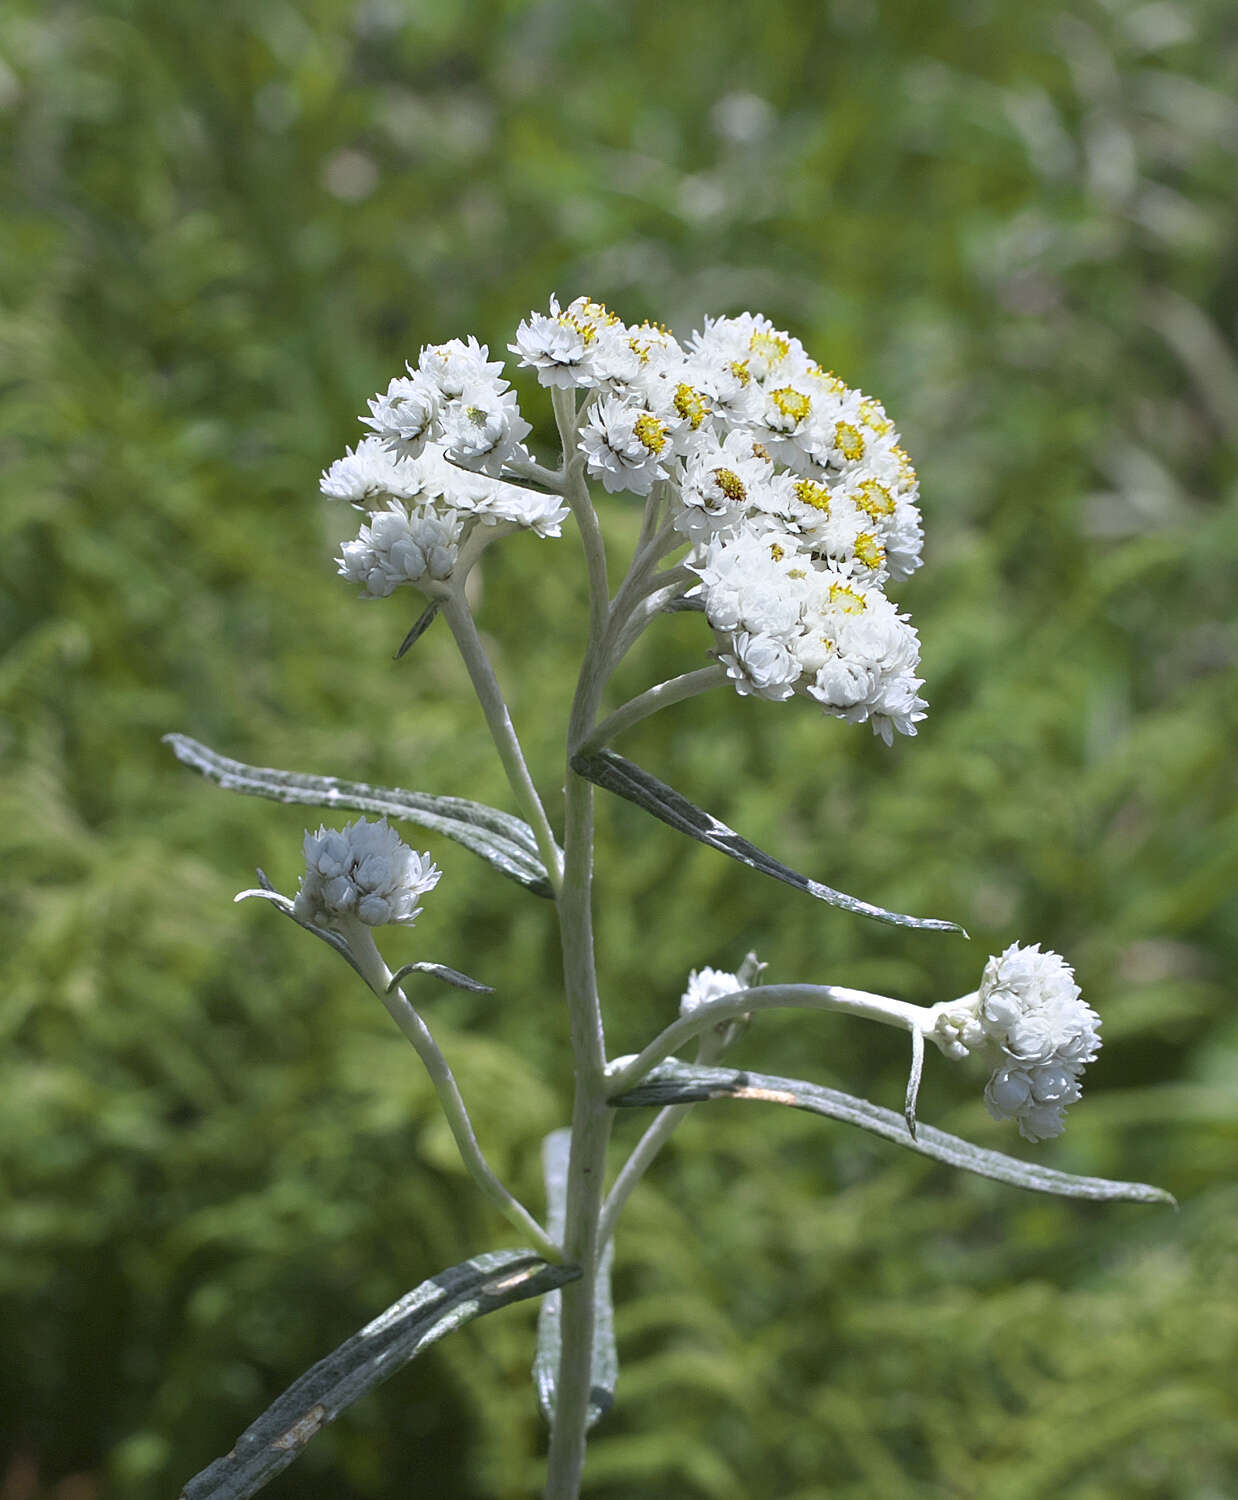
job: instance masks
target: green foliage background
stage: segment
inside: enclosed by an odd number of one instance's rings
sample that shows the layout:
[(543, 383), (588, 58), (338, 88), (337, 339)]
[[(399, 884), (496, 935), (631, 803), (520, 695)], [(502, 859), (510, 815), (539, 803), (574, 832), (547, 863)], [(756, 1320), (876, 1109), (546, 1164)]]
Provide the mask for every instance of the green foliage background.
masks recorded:
[[(355, 413), (421, 343), (473, 331), (500, 350), (526, 309), (582, 290), (687, 333), (705, 311), (763, 310), (892, 409), (923, 479), (928, 565), (900, 594), (921, 630), (931, 712), (918, 740), (887, 749), (861, 729), (719, 693), (638, 727), (623, 750), (796, 866), (888, 906), (961, 919), (974, 941), (866, 926), (749, 874), (622, 806), (602, 804), (598, 919), (613, 1052), (631, 1051), (671, 1014), (688, 968), (761, 951), (776, 978), (850, 982), (928, 1001), (973, 988), (984, 955), (1019, 937), (1064, 951), (1105, 1023), (1106, 1047), (1064, 1139), (1037, 1152), (1059, 1166), (1166, 1184), (1182, 1212), (1063, 1205), (951, 1174), (797, 1114), (721, 1105), (700, 1108), (631, 1207), (619, 1247), (620, 1404), (595, 1437), (589, 1496), (1220, 1500), (1238, 1492), (1234, 951), (1238, 335), (1238, 50), (1227, 0), (703, 4), (550, 0), (10, 0), (0, 19), (0, 124), (7, 135), (0, 237), (0, 762), (0, 1034), (0, 1493), (8, 1500), (167, 1497), (304, 1367), (425, 1275), (512, 1236), (468, 1187), (413, 1059), (343, 967), (266, 908), (229, 904), (257, 864), (292, 888), (304, 813), (226, 796), (177, 767), (158, 736), (175, 727), (243, 759), (509, 802), (461, 670), (441, 627), (396, 665), (408, 604), (359, 605), (331, 571), (344, 520), (316, 497), (316, 473), (358, 435)], [(425, 839), (447, 873), (414, 934), (387, 944), (392, 962), (431, 956), (493, 982), (493, 998), (438, 991), (425, 1002), (498, 1166), (535, 1202), (539, 1138), (565, 1120), (569, 1061), (549, 912), (454, 846)], [(543, 1437), (528, 1382), (533, 1310), (516, 1307), (455, 1335), (322, 1435), (271, 1495), (514, 1499), (535, 1493)], [(582, 594), (574, 541), (512, 540), (490, 554), (479, 611), (542, 786), (557, 785), (556, 726), (581, 640)], [(748, 1034), (740, 1060), (898, 1102), (904, 1061), (899, 1038), (832, 1018), (771, 1016)], [(1013, 1150), (979, 1104), (979, 1077), (936, 1060), (923, 1092), (923, 1118)], [(702, 661), (700, 620), (674, 616), (629, 667), (631, 690)], [(607, 505), (618, 560), (634, 519)], [(545, 440), (548, 404), (521, 379)]]

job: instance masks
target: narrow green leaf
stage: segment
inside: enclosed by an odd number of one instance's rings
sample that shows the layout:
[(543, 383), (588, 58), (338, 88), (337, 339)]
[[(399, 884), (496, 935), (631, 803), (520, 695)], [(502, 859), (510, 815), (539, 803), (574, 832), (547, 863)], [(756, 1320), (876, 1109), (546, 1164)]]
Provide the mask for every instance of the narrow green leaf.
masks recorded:
[(507, 877), (539, 895), (549, 898), (554, 896), (531, 827), (518, 817), (467, 799), (434, 795), (246, 764), (225, 757), (187, 736), (174, 733), (162, 737), (182, 762), (222, 788), (286, 803), (353, 810), (407, 821), (450, 838), (481, 856)]
[(791, 869), (740, 836), (735, 831), (638, 766), (610, 750), (572, 756), (571, 766), (579, 775), (645, 809), (666, 824), (760, 872), (784, 882), (835, 907), (885, 923), (917, 929), (958, 932), (968, 936), (959, 924), (942, 919), (926, 919), (895, 913), (830, 888)]
[(419, 1285), (300, 1377), (240, 1436), (231, 1451), (192, 1478), (182, 1490), (180, 1500), (247, 1500), (292, 1462), (319, 1430), (357, 1399), (387, 1379), (436, 1340), (476, 1318), (504, 1306), (545, 1293), (579, 1276), (577, 1267), (550, 1265), (530, 1250), (508, 1250), (481, 1255), (445, 1271)]
[[(587, 1426), (591, 1429), (612, 1407), (619, 1372), (611, 1285), (615, 1242), (611, 1239), (601, 1254), (594, 1294), (594, 1344)], [(537, 1340), (533, 1374), (540, 1409), (547, 1423), (553, 1427), (561, 1341), (561, 1293), (556, 1290), (549, 1292), (539, 1308)], [(571, 1132), (567, 1127), (550, 1133), (543, 1142), (543, 1166), (547, 1197), (547, 1233), (560, 1244), (564, 1233)]]
[(912, 1139), (905, 1117), (864, 1100), (805, 1081), (722, 1068), (710, 1068), (669, 1060), (655, 1067), (637, 1087), (609, 1102), (620, 1107), (661, 1106), (729, 1098), (782, 1104), (853, 1124), (915, 1152), (954, 1167), (1034, 1191), (1099, 1201), (1119, 1200), (1176, 1205), (1172, 1195), (1154, 1186), (1065, 1173), (985, 1149), (921, 1123)]

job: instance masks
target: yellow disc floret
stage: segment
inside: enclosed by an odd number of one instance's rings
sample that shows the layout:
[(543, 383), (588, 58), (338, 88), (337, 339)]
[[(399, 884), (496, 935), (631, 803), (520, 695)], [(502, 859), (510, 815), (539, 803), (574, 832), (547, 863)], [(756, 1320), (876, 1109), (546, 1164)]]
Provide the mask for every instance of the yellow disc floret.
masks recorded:
[(830, 512), (831, 495), (826, 486), (809, 479), (800, 479), (793, 486), (793, 492), (798, 500), (828, 516)]
[(834, 446), (848, 462), (858, 461), (864, 456), (865, 444), (863, 436), (855, 426), (846, 422), (838, 422), (835, 427)]
[(845, 382), (832, 371), (823, 370), (817, 363), (811, 362), (808, 366), (808, 374), (820, 382), (834, 395), (841, 396), (847, 392), (848, 388)]
[(830, 586), (829, 593), (830, 603), (844, 613), (849, 614), (857, 614), (863, 612), (867, 606), (864, 597), (846, 584), (837, 583)]
[(775, 562), (781, 562), (786, 555), (785, 550), (778, 542), (772, 542), (769, 548), (771, 559)]
[(747, 361), (732, 361), (729, 366), (730, 372), (742, 387), (746, 387), (750, 382), (752, 377), (748, 367)]
[(687, 420), (693, 431), (697, 430), (709, 414), (711, 409), (699, 392), (686, 383), (681, 383), (676, 388), (673, 400), (673, 406), (679, 416)]
[(882, 436), (889, 434), (893, 429), (893, 425), (880, 402), (871, 398), (866, 398), (861, 404), (859, 410), (862, 423), (877, 435)]
[(634, 420), (633, 431), (638, 441), (652, 454), (659, 454), (664, 450), (667, 441), (665, 424), (650, 412), (643, 412)]
[(851, 497), (856, 506), (874, 519), (894, 513), (896, 503), (889, 489), (878, 481), (873, 479), (866, 479), (860, 483), (855, 492)]
[(862, 533), (857, 536), (854, 547), (855, 555), (866, 567), (877, 571), (884, 563), (886, 555), (884, 546), (873, 533)]
[(780, 414), (798, 423), (803, 422), (810, 415), (812, 403), (809, 396), (793, 387), (787, 386), (773, 390), (770, 394), (770, 399)]
[(741, 479), (732, 470), (724, 468), (716, 468), (712, 476), (716, 485), (726, 499), (734, 503), (743, 503), (747, 498), (747, 490)]
[(757, 330), (752, 333), (749, 342), (749, 349), (756, 355), (765, 359), (768, 364), (774, 365), (786, 357), (790, 349), (789, 338), (773, 330)]

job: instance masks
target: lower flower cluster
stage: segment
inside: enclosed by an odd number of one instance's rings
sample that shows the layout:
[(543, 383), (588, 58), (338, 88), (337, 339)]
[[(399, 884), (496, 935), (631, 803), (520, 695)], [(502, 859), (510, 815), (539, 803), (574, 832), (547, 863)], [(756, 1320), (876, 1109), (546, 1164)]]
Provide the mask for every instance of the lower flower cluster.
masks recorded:
[(1071, 968), (1056, 952), (1013, 944), (1000, 955), (988, 958), (977, 995), (942, 1012), (934, 1038), (949, 1055), (960, 1056), (979, 1049), (994, 1055), (997, 1064), (985, 1089), (986, 1105), (994, 1118), (1016, 1120), (1021, 1136), (1033, 1142), (1062, 1134), (1065, 1109), (1081, 1097), (1079, 1081), (1083, 1068), (1097, 1057), (1100, 1046), (1100, 1018), (1082, 999)]

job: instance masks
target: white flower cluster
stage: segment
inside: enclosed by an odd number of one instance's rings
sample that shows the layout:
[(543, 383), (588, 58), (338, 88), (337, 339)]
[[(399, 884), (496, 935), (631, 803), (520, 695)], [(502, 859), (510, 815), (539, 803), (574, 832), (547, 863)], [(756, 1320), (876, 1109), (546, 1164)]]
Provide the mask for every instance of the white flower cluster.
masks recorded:
[(355, 540), (343, 544), (338, 572), (362, 586), (365, 597), (387, 597), (400, 585), (448, 578), (469, 535), (479, 526), (528, 529), (544, 537), (558, 536), (567, 510), (556, 497), (500, 479), (503, 469), (529, 459), (522, 441), (530, 430), (501, 371), (502, 362), (488, 360), (488, 350), (472, 339), (422, 348), (418, 363), (369, 402), (370, 415), (361, 420), (374, 431), (322, 473), (321, 491), (372, 515)]
[(997, 1051), (998, 1063), (985, 1089), (986, 1106), (995, 1119), (1016, 1119), (1022, 1136), (1032, 1142), (1062, 1134), (1065, 1109), (1081, 1097), (1079, 1078), (1084, 1066), (1095, 1059), (1100, 1047), (1099, 1017), (1082, 999), (1071, 968), (1056, 952), (1013, 944), (1000, 955), (988, 958), (977, 995), (967, 1006), (945, 1010), (937, 1025), (937, 1041), (949, 1055), (960, 1057), (981, 1047)]
[(830, 715), (869, 724), (890, 744), (895, 731), (912, 736), (924, 714), (916, 632), (885, 596), (885, 584), (907, 578), (920, 564), (922, 537), (915, 473), (881, 404), (813, 363), (798, 340), (752, 313), (711, 321), (684, 346), (656, 324), (626, 325), (603, 306), (582, 296), (563, 309), (556, 300), (521, 324), (512, 349), (545, 386), (582, 388), (589, 396), (579, 442), (589, 472), (609, 491), (626, 490), (645, 497), (664, 484), (675, 526), (692, 548), (687, 563), (701, 578), (694, 590), (718, 638), (719, 656), (738, 692), (769, 698), (811, 697)]
[(680, 1002), (680, 1015), (686, 1015), (703, 1005), (748, 987), (749, 981), (742, 980), (738, 974), (708, 967), (690, 972), (687, 986)]
[(294, 916), (319, 926), (336, 927), (341, 919), (355, 918), (372, 927), (389, 923), (411, 926), (420, 912), (419, 898), (437, 885), (442, 873), (432, 862), (428, 853), (416, 854), (383, 819), (372, 823), (363, 817), (339, 830), (321, 826), (316, 833), (306, 832), (304, 843), (306, 869), (293, 904)]

